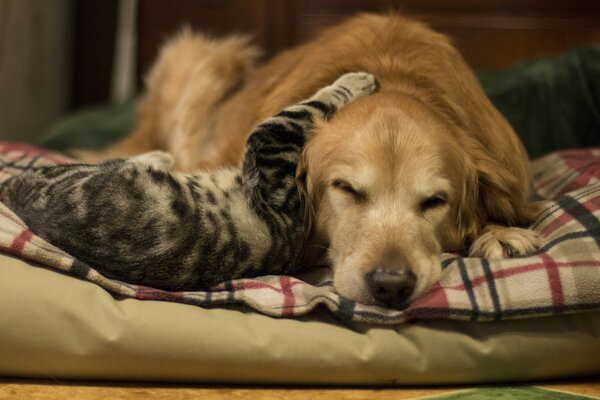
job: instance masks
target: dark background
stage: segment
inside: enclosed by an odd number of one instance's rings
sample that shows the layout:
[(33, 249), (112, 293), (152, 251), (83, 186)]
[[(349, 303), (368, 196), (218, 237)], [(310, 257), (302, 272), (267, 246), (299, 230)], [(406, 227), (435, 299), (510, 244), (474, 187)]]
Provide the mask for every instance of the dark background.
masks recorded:
[[(319, 0), (139, 0), (137, 26), (138, 35), (137, 66), (138, 76), (143, 77), (154, 59), (161, 44), (184, 24), (218, 36), (230, 33), (251, 33), (266, 52), (267, 56), (311, 38), (321, 29), (357, 12), (372, 11), (400, 10), (427, 22), (434, 28), (451, 36), (472, 67), (477, 70), (501, 68), (520, 60), (541, 56), (554, 56), (574, 46), (600, 42), (600, 1), (592, 0)], [(117, 0), (78, 0), (75, 6), (75, 38), (73, 58), (73, 81), (70, 105), (74, 108), (108, 102), (109, 94), (117, 12)]]

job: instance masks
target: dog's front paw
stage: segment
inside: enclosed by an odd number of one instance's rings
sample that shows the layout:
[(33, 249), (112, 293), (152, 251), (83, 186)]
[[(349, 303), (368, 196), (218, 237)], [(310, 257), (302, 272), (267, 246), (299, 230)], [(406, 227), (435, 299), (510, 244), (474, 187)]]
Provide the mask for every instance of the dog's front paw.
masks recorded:
[(497, 259), (525, 256), (534, 252), (540, 246), (540, 236), (536, 231), (521, 228), (492, 225), (488, 225), (483, 232), (473, 243), (470, 248), (469, 253), (469, 257), (479, 257)]

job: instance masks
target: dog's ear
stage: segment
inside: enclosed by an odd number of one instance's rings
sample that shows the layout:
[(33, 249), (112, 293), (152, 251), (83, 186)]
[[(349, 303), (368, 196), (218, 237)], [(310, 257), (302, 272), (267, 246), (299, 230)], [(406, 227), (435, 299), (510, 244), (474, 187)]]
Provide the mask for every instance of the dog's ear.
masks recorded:
[(312, 230), (315, 219), (315, 215), (314, 204), (312, 194), (312, 183), (309, 176), (308, 169), (308, 156), (306, 150), (301, 153), (296, 170), (295, 178), (298, 189), (303, 205), (305, 230), (309, 236), (312, 232)]
[(300, 156), (297, 166), (296, 171), (295, 178), (298, 189), (300, 193), (303, 197), (307, 195), (308, 192), (307, 189), (308, 169), (306, 152), (304, 150)]
[(449, 172), (453, 175), (452, 179), (456, 184), (455, 188), (456, 192), (451, 209), (453, 223), (445, 226), (446, 228), (441, 237), (444, 238), (443, 247), (447, 249), (461, 250), (464, 246), (469, 244), (477, 235), (481, 228), (482, 218), (478, 204), (479, 192), (478, 175), (475, 166), (467, 155), (463, 153), (461, 149), (451, 155), (452, 161), (449, 165)]
[(462, 184), (453, 208), (453, 218), (455, 222), (445, 235), (448, 241), (446, 248), (459, 248), (464, 244), (469, 245), (480, 233), (484, 226), (490, 223), (496, 223), (519, 226), (526, 226), (535, 218), (538, 212), (538, 206), (527, 199), (528, 188), (529, 184), (527, 167), (515, 153), (514, 165), (507, 161), (502, 162), (476, 141), (466, 140), (453, 154), (452, 158), (456, 164), (454, 180)]
[(537, 213), (537, 207), (528, 200), (529, 182), (527, 166), (522, 164), (519, 158), (515, 155), (513, 164), (508, 161), (501, 162), (486, 149), (480, 148), (472, 153), (473, 161), (477, 176), (477, 201), (481, 215), (479, 215), (480, 221), (484, 224), (491, 222), (522, 226), (529, 224), (535, 217)]

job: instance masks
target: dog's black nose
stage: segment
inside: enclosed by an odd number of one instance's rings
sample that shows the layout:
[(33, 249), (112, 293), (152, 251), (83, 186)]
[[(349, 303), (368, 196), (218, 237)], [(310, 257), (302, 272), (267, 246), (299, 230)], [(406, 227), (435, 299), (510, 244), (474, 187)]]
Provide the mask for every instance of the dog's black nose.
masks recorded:
[(371, 293), (377, 302), (384, 306), (395, 308), (399, 308), (403, 306), (406, 301), (414, 291), (416, 284), (417, 277), (412, 271), (406, 270), (392, 270), (378, 269), (367, 274), (366, 277), (368, 286)]

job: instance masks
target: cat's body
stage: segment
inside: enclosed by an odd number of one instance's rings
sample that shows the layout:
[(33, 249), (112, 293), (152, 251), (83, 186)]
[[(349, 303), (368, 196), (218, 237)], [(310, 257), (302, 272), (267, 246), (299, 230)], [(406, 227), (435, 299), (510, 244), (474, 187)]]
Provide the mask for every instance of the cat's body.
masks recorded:
[(94, 266), (107, 276), (129, 282), (170, 290), (190, 290), (207, 289), (224, 280), (261, 275), (292, 273), (299, 267), (305, 236), (302, 202), (295, 181), (296, 164), (315, 118), (328, 118), (343, 105), (374, 90), (374, 78), (367, 73), (350, 73), (341, 77), (332, 85), (322, 89), (309, 100), (290, 107), (258, 126), (249, 138), (241, 167), (189, 174), (168, 172), (174, 161), (169, 154), (161, 152), (150, 153), (130, 159), (112, 160), (98, 165), (74, 164), (41, 168), (24, 173), (10, 181), (4, 195), (4, 202), (37, 234), (76, 257)]

